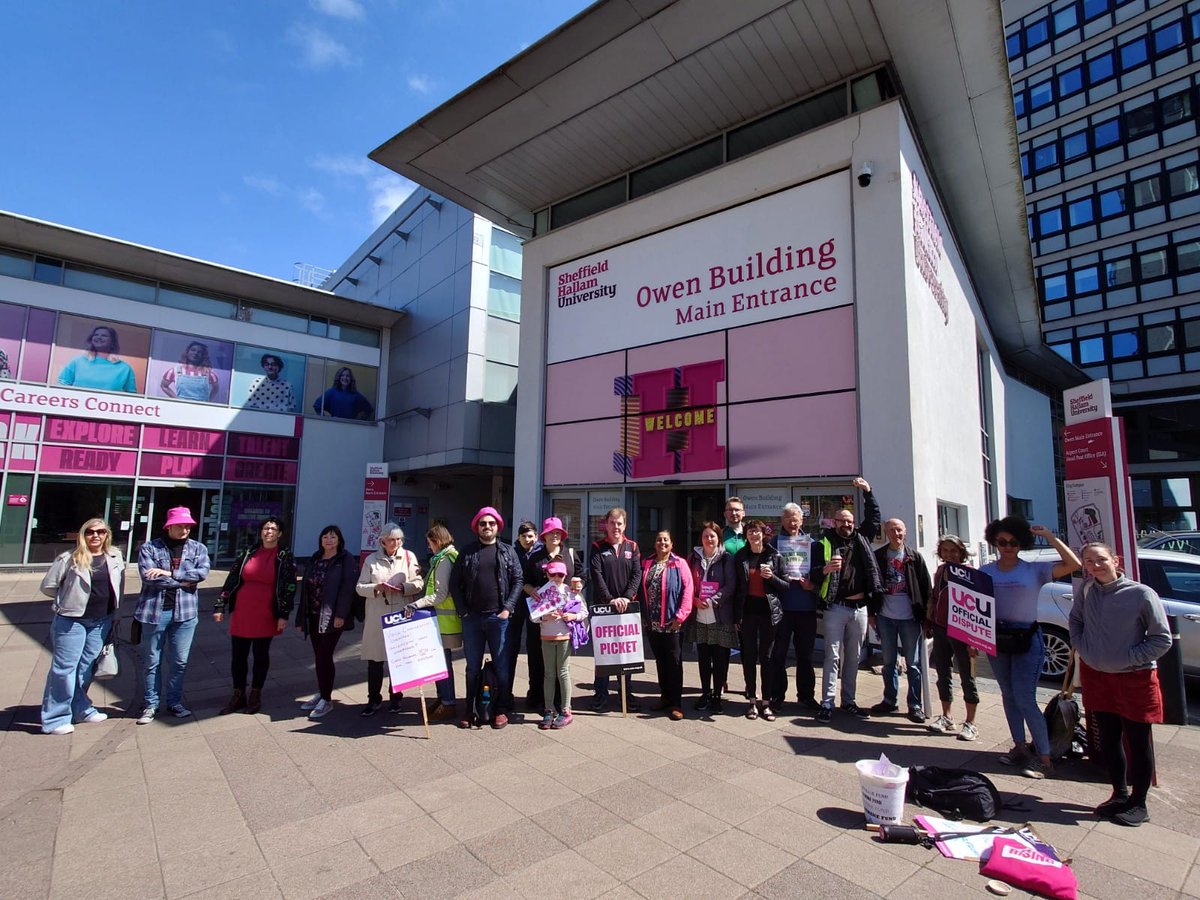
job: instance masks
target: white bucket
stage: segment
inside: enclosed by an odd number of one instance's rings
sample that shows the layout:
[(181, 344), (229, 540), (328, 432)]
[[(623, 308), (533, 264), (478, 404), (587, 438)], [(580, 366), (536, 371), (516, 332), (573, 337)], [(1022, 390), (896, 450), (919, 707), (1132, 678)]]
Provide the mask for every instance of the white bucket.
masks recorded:
[(878, 760), (860, 760), (855, 764), (859, 774), (864, 812), (868, 823), (885, 824), (899, 823), (903, 820), (904, 799), (909, 775), (907, 769), (890, 763), (885, 756)]

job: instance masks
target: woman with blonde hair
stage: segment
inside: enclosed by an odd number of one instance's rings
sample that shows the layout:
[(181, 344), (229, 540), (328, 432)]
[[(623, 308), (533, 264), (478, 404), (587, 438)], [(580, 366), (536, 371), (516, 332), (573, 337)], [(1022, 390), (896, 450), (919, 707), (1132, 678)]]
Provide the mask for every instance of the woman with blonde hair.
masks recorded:
[(78, 531), (76, 548), (57, 557), (40, 585), (41, 592), (54, 600), (50, 633), (52, 660), (45, 687), (41, 716), (43, 733), (60, 735), (73, 733), (75, 722), (96, 723), (109, 717), (95, 708), (88, 696), (94, 666), (108, 635), (124, 589), (125, 563), (119, 551), (111, 546), (111, 529), (102, 518), (90, 518)]
[(949, 587), (947, 565), (967, 565), (971, 554), (964, 541), (956, 535), (946, 534), (941, 537), (937, 545), (937, 556), (943, 562), (934, 574), (930, 604), (924, 624), (925, 637), (933, 639), (930, 662), (937, 674), (937, 688), (942, 711), (928, 726), (931, 731), (944, 734), (953, 733), (955, 726), (951, 714), (953, 697), (952, 680), (952, 663), (958, 669), (966, 711), (966, 718), (957, 736), (960, 741), (975, 741), (978, 736), (975, 716), (980, 699), (976, 683), (975, 668), (976, 651), (964, 642), (948, 635)]
[[(383, 701), (382, 688), (387, 658), (382, 628), (382, 616), (404, 610), (422, 591), (424, 584), (415, 555), (403, 547), (404, 534), (399, 525), (389, 522), (381, 528), (378, 548), (364, 560), (357, 582), (357, 594), (365, 599), (365, 615), (360, 657), (367, 662), (368, 701), (359, 714), (369, 718), (380, 710)], [(403, 694), (392, 691), (389, 706), (391, 712), (399, 712)]]

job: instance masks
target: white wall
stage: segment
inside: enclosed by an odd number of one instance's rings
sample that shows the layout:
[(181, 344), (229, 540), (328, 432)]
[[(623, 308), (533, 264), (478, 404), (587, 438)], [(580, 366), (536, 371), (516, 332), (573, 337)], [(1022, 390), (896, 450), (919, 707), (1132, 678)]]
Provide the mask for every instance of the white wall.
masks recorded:
[(1007, 495), (1032, 500), (1031, 520), (1056, 530), (1059, 519), (1059, 498), (1053, 470), (1053, 446), (1058, 437), (1054, 432), (1051, 415), (1049, 398), (1023, 383), (1008, 379), (1006, 383), (1006, 399)]
[(383, 461), (383, 425), (356, 426), (318, 419), (305, 420), (293, 528), (293, 549), (300, 556), (316, 550), (320, 529), (329, 524), (336, 524), (342, 529), (348, 550), (355, 554), (359, 551), (363, 503), (363, 485), (367, 463)]

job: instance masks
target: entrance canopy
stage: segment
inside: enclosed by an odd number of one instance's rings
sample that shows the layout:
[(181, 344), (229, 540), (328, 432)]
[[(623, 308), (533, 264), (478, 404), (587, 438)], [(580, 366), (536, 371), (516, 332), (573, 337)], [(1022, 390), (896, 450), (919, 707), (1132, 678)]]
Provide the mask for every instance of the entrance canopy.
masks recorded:
[(999, 0), (602, 0), (373, 151), (372, 159), (511, 230), (531, 235), (536, 211), (883, 64), (890, 66), (928, 158), (939, 192), (982, 299), (994, 335), (1008, 360), (1056, 384), (1077, 383), (1080, 373), (1042, 345), (1028, 236)]

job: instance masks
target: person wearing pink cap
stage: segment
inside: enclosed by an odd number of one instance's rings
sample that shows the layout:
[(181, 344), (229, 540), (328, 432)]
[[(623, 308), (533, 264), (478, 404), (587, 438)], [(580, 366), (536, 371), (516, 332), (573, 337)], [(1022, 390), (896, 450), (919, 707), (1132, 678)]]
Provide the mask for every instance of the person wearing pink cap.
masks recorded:
[[(138, 564), (142, 587), (134, 619), (142, 625), (143, 642), (147, 645), (144, 684), (143, 711), (136, 723), (148, 724), (154, 720), (163, 701), (167, 711), (176, 718), (188, 718), (192, 713), (182, 704), (182, 686), (198, 617), (198, 585), (209, 576), (210, 560), (205, 545), (190, 538), (195, 521), (187, 507), (174, 507), (169, 510), (164, 526), (165, 536), (143, 544), (139, 551)], [(160, 695), (160, 665), (162, 670)]]
[[(588, 641), (586, 627), (587, 607), (577, 590), (565, 584), (568, 572), (565, 562), (557, 558), (546, 565), (544, 573), (548, 580), (527, 603), (531, 620), (539, 625), (544, 675), (542, 693), (545, 698), (560, 697), (557, 705), (547, 702), (539, 728), (543, 730), (566, 728), (573, 722), (571, 703), (570, 653), (573, 646), (577, 648)], [(581, 583), (577, 577), (572, 582)]]
[(508, 669), (504, 647), (509, 618), (522, 595), (523, 577), (517, 554), (512, 546), (499, 540), (498, 536), (504, 525), (503, 517), (491, 506), (479, 510), (470, 524), (479, 539), (462, 550), (451, 572), (451, 593), (462, 622), (464, 653), (466, 658), (467, 708), (458, 724), (462, 729), (473, 725), (474, 707), (481, 694), (479, 679), (485, 647), (490, 653), (497, 675), (497, 695), (493, 699), (494, 714), (491, 720), (492, 727), (498, 729), (508, 725), (507, 710), (511, 710), (511, 697), (507, 697)]
[[(581, 555), (567, 545), (568, 532), (560, 518), (551, 516), (545, 519), (542, 526), (539, 548), (530, 553), (523, 567), (524, 593), (531, 598), (549, 581), (547, 567), (555, 560), (564, 563), (566, 570), (566, 586), (575, 593), (583, 591), (585, 573)], [(510, 690), (514, 679), (520, 639), (517, 622), (521, 622), (526, 631), (528, 674), (528, 691), (525, 706), (531, 711), (543, 711), (546, 707), (557, 704), (561, 709), (561, 697), (544, 698), (542, 693), (545, 677), (541, 636), (543, 632), (538, 623), (529, 621), (527, 603), (519, 603), (513, 619), (510, 623), (506, 645), (510, 667), (509, 680)]]

